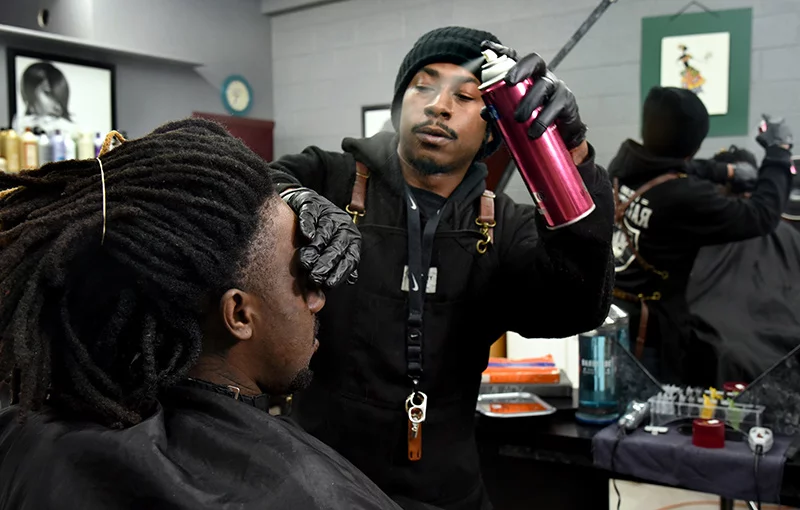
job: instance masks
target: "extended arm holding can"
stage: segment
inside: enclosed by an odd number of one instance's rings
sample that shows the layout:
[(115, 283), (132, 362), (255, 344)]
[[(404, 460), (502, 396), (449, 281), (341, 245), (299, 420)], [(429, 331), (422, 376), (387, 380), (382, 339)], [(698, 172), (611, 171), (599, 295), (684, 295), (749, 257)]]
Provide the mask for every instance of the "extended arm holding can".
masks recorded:
[[(496, 62), (489, 52), (482, 88), (490, 119), (497, 124), (536, 203), (536, 208), (505, 200), (500, 203), (498, 228), (496, 234), (501, 251), (498, 295), (505, 296), (497, 309), (508, 329), (529, 337), (563, 337), (593, 329), (603, 322), (609, 309), (614, 278), (612, 246), (614, 207), (612, 191), (606, 171), (594, 164), (594, 152), (585, 139), (586, 127), (581, 120), (574, 96), (564, 83), (548, 71), (542, 58), (532, 53), (507, 69), (508, 63)], [(516, 52), (487, 41), (485, 49), (516, 62)]]

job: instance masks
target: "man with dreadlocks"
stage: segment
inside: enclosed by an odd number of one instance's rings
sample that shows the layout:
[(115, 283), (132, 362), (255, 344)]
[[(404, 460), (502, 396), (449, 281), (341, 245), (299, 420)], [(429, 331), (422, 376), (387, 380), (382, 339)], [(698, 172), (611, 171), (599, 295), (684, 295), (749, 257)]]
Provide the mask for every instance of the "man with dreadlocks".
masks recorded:
[[(19, 384), (19, 403), (0, 412), (0, 508), (66, 509), (153, 508), (215, 509), (219, 508), (390, 509), (397, 506), (348, 461), (286, 420), (266, 413), (267, 394), (282, 394), (304, 387), (310, 380), (308, 362), (316, 349), (315, 318), (326, 299), (300, 262), (301, 241), (294, 212), (279, 198), (264, 162), (216, 123), (195, 119), (166, 124), (141, 139), (125, 142), (94, 160), (60, 162), (18, 175), (1, 174), (0, 233), (0, 360), (3, 374), (13, 369)], [(340, 259), (333, 271), (350, 275), (352, 263)], [(357, 235), (341, 245), (357, 257)]]

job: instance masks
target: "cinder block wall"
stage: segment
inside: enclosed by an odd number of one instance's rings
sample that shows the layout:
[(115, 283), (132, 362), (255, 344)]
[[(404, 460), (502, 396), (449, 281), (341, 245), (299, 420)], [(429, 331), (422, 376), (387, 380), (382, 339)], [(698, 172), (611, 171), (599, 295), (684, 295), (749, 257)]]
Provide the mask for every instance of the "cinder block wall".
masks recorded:
[[(599, 0), (403, 0), (348, 0), (271, 17), (276, 155), (296, 152), (311, 144), (338, 151), (342, 137), (361, 135), (361, 106), (389, 102), (398, 65), (417, 37), (432, 28), (453, 24), (479, 28), (493, 32), (505, 43), (523, 52), (535, 51), (550, 60), (600, 1)], [(624, 139), (639, 136), (641, 17), (674, 14), (687, 4), (688, 0), (617, 0), (556, 71), (575, 92), (600, 163), (606, 166)], [(785, 115), (800, 135), (800, 0), (705, 0), (701, 3), (712, 9), (753, 8), (753, 39), (751, 75), (750, 120), (755, 127), (762, 112)], [(707, 139), (700, 154), (707, 155), (732, 143), (756, 149), (752, 136)], [(507, 190), (516, 200), (531, 202), (520, 179), (514, 179)]]

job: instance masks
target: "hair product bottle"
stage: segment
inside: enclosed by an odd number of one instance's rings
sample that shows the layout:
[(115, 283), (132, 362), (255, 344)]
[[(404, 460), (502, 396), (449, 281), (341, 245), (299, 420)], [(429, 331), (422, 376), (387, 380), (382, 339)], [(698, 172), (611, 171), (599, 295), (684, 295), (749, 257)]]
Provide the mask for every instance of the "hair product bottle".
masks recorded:
[(65, 156), (64, 160), (73, 160), (77, 158), (77, 144), (74, 138), (69, 133), (65, 133), (64, 136)]
[(517, 122), (514, 118), (514, 112), (527, 92), (533, 85), (533, 80), (529, 78), (513, 86), (507, 84), (504, 79), (508, 71), (517, 63), (506, 55), (500, 56), (490, 50), (483, 52), (486, 62), (482, 67), (482, 84), (480, 88), (485, 102), (500, 131), (524, 181), (550, 229), (554, 229), (574, 223), (585, 217), (594, 210), (595, 205), (562, 139), (556, 130), (556, 125), (551, 125), (538, 139), (531, 139), (528, 135), (528, 129), (542, 108), (535, 110), (528, 122)]
[(94, 139), (94, 143), (95, 157), (99, 157), (100, 153), (104, 140), (100, 132), (97, 132)]
[(51, 137), (50, 141), (52, 148), (52, 159), (54, 162), (63, 161), (66, 159), (66, 147), (65, 138), (60, 130), (56, 130), (54, 135)]
[(38, 161), (40, 166), (42, 166), (53, 161), (52, 145), (48, 136), (46, 132), (42, 130), (39, 130), (38, 151)]
[(4, 140), (4, 156), (6, 160), (7, 172), (12, 173), (17, 173), (21, 170), (20, 149), (20, 138), (14, 130), (9, 129), (6, 133)]
[(82, 132), (79, 137), (77, 149), (77, 155), (78, 159), (92, 159), (96, 157), (95, 152), (94, 141), (91, 133), (87, 132)]
[(25, 169), (33, 169), (38, 168), (39, 164), (38, 142), (38, 138), (32, 131), (30, 127), (27, 127), (21, 138), (21, 167)]

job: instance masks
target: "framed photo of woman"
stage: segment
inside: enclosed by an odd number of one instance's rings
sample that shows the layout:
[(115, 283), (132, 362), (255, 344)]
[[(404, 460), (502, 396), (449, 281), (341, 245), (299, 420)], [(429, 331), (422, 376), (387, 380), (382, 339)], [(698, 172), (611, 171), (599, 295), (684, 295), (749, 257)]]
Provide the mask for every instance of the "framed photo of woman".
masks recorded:
[(26, 128), (39, 129), (50, 135), (57, 130), (74, 138), (83, 132), (106, 134), (116, 127), (115, 84), (115, 70), (114, 65), (24, 51), (8, 48), (7, 53), (9, 104), (9, 123), (18, 132), (24, 132)]

